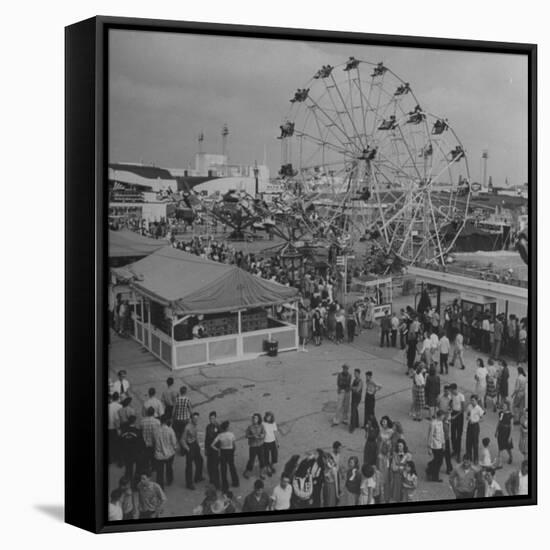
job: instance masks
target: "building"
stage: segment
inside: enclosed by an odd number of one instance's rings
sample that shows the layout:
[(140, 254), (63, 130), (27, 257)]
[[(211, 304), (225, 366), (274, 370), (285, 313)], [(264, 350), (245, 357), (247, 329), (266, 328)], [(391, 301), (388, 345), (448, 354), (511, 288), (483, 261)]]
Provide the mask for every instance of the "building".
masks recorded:
[[(181, 169), (170, 169), (170, 173), (178, 180), (178, 190), (185, 191), (193, 190), (204, 195), (224, 194), (230, 191), (244, 191), (252, 195), (259, 193), (272, 193), (274, 186), (270, 182), (269, 168), (264, 165), (252, 164), (241, 164), (229, 163), (227, 155), (198, 152), (195, 156), (193, 168)], [(276, 192), (281, 192), (277, 187)]]

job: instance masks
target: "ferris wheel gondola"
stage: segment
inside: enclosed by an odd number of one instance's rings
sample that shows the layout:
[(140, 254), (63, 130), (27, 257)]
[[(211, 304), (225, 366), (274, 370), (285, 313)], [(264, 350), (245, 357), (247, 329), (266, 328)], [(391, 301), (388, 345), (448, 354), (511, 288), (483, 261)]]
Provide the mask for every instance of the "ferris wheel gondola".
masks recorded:
[(399, 258), (406, 263), (425, 262), (443, 263), (465, 224), (469, 205), (469, 173), (466, 151), (447, 119), (429, 112), (416, 96), (410, 83), (402, 79), (382, 62), (374, 63), (351, 57), (341, 65), (321, 67), (307, 83), (296, 91), (280, 128), (282, 164), (280, 176), (303, 192), (321, 192), (331, 197), (325, 220), (341, 240), (353, 244), (375, 234), (388, 254)]

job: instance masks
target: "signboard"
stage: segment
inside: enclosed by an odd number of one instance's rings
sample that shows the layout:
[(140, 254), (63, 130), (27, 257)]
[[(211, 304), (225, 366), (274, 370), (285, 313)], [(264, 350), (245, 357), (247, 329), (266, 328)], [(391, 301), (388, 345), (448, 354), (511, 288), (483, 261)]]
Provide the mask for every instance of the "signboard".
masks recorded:
[(482, 305), (488, 304), (495, 303), (498, 301), (494, 298), (476, 294), (464, 292), (461, 292), (460, 295), (461, 300), (478, 304), (484, 304)]
[(387, 314), (385, 313), (391, 314), (391, 309), (392, 305), (390, 304), (380, 304), (382, 305), (377, 305), (373, 307), (373, 317), (374, 319), (378, 319), (385, 316)]

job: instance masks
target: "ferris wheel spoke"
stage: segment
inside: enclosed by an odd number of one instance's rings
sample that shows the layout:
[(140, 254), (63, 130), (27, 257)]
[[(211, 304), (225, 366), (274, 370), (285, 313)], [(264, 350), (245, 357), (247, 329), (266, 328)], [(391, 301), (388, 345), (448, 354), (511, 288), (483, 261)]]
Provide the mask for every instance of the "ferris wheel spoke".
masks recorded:
[(419, 172), (415, 162), (416, 160), (413, 156), (409, 146), (407, 142), (404, 137), (403, 133), (400, 127), (398, 127), (403, 140), (403, 142), (408, 153), (410, 159), (412, 163), (414, 169), (420, 181), (422, 177)]
[(366, 138), (367, 133), (366, 126), (366, 118), (367, 114), (365, 110), (364, 99), (362, 91), (360, 84), (361, 80), (359, 65), (357, 65), (356, 70), (356, 78), (354, 79), (354, 83), (359, 92), (359, 96), (361, 112), (361, 117), (364, 137)]
[(348, 107), (336, 82), (332, 73), (331, 74), (331, 78), (333, 82), (336, 92), (339, 97), (345, 112), (348, 118), (355, 133), (354, 138), (358, 139), (361, 149), (366, 149), (367, 145), (365, 144), (361, 138), (360, 132), (358, 131), (354, 120), (352, 115), (349, 111)]
[(309, 98), (313, 106), (309, 106), (314, 117), (318, 120), (317, 114), (316, 110), (320, 111), (327, 120), (322, 125), (327, 128), (337, 141), (345, 147), (345, 142), (342, 141), (342, 137), (338, 136), (332, 129), (333, 127), (339, 130), (342, 135), (344, 140), (348, 140), (348, 136), (345, 130), (341, 128), (327, 112), (315, 101), (311, 98)]
[[(331, 103), (335, 113), (341, 125), (344, 129), (343, 133), (346, 135), (346, 139), (350, 139), (350, 134), (351, 132), (347, 130), (346, 124), (341, 115), (344, 113), (338, 107), (335, 101), (331, 92), (331, 87), (336, 86), (328, 86), (326, 79), (322, 82), (324, 83), (326, 93)], [(334, 78), (331, 79), (334, 81)]]
[(322, 139), (302, 131), (297, 131), (296, 135), (304, 137), (320, 145), (323, 145), (336, 152), (345, 155), (349, 155), (345, 148), (341, 148), (336, 146), (332, 143), (322, 140)]

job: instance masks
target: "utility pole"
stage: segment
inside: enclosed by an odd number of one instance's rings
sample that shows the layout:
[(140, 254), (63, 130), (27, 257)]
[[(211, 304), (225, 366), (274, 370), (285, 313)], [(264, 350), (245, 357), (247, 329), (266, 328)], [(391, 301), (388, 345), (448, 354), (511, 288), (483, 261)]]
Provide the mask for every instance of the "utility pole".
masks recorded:
[(222, 154), (225, 158), (226, 156), (226, 161), (228, 160), (227, 157), (227, 137), (229, 134), (228, 125), (224, 124), (222, 128), (222, 133), (221, 131), (222, 139)]
[(488, 150), (484, 150), (482, 153), (482, 185), (484, 189), (486, 189), (487, 183), (487, 163), (489, 155), (488, 154)]
[(198, 136), (198, 151), (200, 155), (203, 151), (204, 133), (201, 131)]
[(258, 198), (259, 194), (259, 171), (258, 166), (256, 160), (255, 163), (253, 171), (255, 179), (255, 197)]

